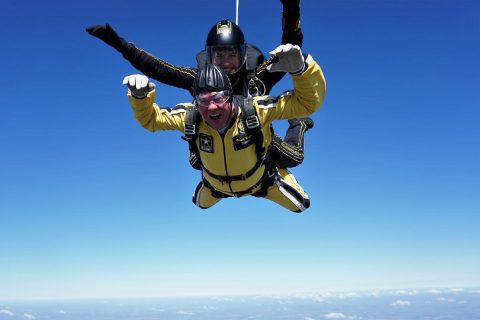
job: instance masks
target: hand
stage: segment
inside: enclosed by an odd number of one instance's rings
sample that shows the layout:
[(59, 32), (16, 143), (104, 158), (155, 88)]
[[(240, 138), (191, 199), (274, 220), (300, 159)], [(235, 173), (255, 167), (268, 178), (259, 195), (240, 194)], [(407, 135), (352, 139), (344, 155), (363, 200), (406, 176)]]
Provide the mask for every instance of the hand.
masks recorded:
[(108, 24), (104, 25), (106, 26), (100, 25), (96, 25), (86, 28), (86, 30), (89, 34), (98, 38), (119, 51), (121, 51), (121, 49), (126, 43), (126, 41), (118, 35), (114, 29)]
[(123, 80), (122, 84), (126, 85), (130, 91), (133, 96), (140, 99), (144, 98), (149, 92), (155, 89), (155, 84), (149, 81), (148, 77), (138, 74), (133, 74), (135, 75), (126, 76)]
[(305, 66), (304, 56), (303, 58), (302, 52), (299, 46), (290, 44), (285, 44), (278, 47), (269, 53), (278, 57), (278, 62), (272, 64), (267, 67), (267, 70), (271, 72), (288, 72), (295, 75), (300, 73), (304, 70)]

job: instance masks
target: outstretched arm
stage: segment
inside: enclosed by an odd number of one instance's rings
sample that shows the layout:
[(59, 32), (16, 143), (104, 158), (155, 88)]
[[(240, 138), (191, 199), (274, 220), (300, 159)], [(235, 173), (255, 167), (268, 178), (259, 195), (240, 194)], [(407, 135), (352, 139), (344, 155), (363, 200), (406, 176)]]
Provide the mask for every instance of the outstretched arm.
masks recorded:
[(186, 106), (178, 105), (174, 108), (161, 108), (154, 102), (155, 98), (155, 85), (144, 75), (135, 74), (128, 76), (123, 79), (123, 84), (128, 87), (128, 96), (134, 115), (136, 119), (142, 127), (152, 132), (160, 130), (176, 130), (184, 132)]
[(190, 91), (194, 81), (197, 69), (189, 67), (183, 67), (175, 66), (137, 47), (132, 43), (128, 42), (117, 34), (115, 30), (108, 24), (104, 25), (97, 25), (86, 28), (86, 31), (91, 35), (98, 38), (117, 50), (134, 67), (149, 77), (158, 81), (161, 83), (188, 90)]
[(322, 71), (317, 63), (309, 56), (305, 60), (302, 54), (301, 49), (297, 46), (293, 46), (289, 44), (280, 46), (271, 52), (278, 57), (278, 61), (267, 68), (272, 71), (278, 71), (287, 72), (291, 74), (293, 80), (294, 90), (286, 92), (278, 97), (273, 97), (269, 96), (257, 98), (256, 102), (259, 107), (258, 111), (259, 117), (263, 123), (268, 123), (273, 120), (298, 118), (312, 114), (320, 107), (325, 97), (326, 85)]

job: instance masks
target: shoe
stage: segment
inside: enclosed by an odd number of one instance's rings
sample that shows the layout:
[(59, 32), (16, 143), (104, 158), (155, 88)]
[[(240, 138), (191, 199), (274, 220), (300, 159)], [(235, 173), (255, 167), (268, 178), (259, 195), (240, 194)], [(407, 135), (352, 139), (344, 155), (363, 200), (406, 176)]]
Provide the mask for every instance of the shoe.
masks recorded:
[(303, 118), (299, 118), (289, 119), (288, 121), (290, 125), (290, 127), (293, 127), (300, 124), (300, 123), (304, 123), (306, 125), (307, 129), (310, 129), (314, 127), (314, 122), (311, 118), (307, 117)]

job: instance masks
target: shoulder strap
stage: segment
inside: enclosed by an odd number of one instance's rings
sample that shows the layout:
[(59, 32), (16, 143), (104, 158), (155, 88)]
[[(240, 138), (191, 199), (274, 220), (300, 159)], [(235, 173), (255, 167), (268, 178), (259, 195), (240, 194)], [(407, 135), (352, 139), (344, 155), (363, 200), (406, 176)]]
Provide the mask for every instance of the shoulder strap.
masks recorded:
[(253, 97), (250, 96), (246, 98), (244, 97), (237, 97), (243, 116), (243, 121), (246, 129), (248, 133), (252, 135), (255, 142), (256, 148), (257, 158), (258, 162), (263, 160), (265, 148), (263, 146), (263, 135), (262, 130), (255, 107), (253, 105)]
[(197, 144), (196, 143), (196, 139), (198, 135), (198, 132), (200, 120), (201, 117), (198, 108), (194, 106), (186, 108), (186, 115), (184, 129), (184, 136), (182, 136), (182, 139), (188, 142), (189, 146), (189, 150), (194, 154), (199, 165), (203, 167), (200, 156)]
[(190, 140), (196, 138), (197, 133), (198, 135), (199, 112), (198, 108), (194, 106), (190, 107), (186, 107), (186, 115), (184, 128), (185, 138), (186, 140)]

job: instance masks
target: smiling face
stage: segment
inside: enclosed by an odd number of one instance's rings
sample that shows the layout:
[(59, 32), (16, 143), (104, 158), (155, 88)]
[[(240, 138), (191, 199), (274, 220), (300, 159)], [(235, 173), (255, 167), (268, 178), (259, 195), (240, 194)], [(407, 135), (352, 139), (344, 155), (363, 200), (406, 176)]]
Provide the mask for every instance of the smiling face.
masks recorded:
[(222, 47), (214, 49), (213, 54), (213, 64), (224, 70), (227, 74), (231, 74), (237, 72), (240, 67), (241, 63), (240, 62), (240, 54), (238, 48), (232, 47)]
[(228, 125), (233, 109), (229, 100), (230, 96), (228, 91), (214, 91), (210, 92), (205, 92), (199, 93), (196, 97), (196, 103), (199, 109), (199, 111), (204, 120), (212, 127), (217, 130), (224, 128)]

